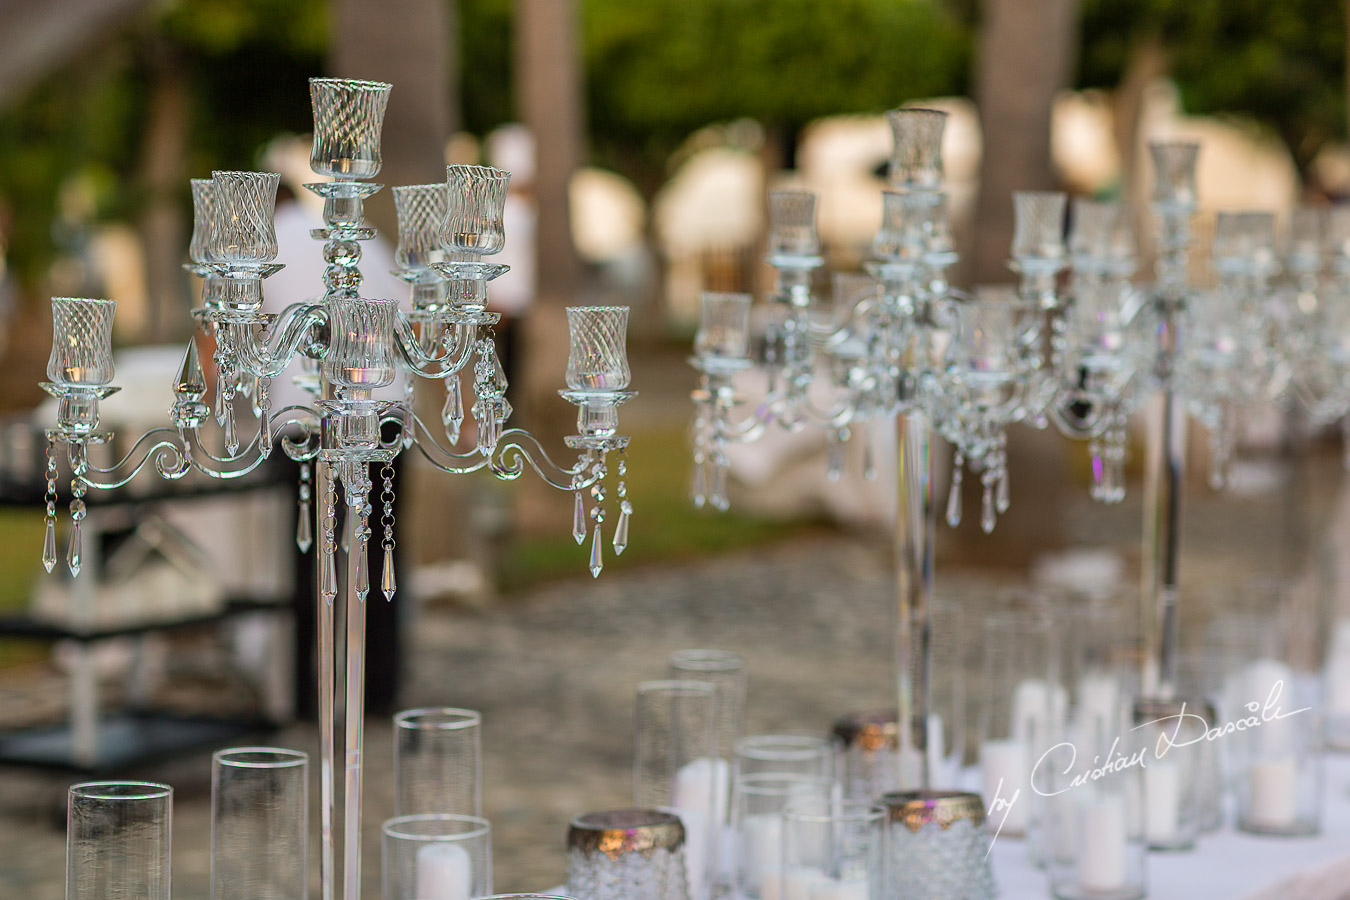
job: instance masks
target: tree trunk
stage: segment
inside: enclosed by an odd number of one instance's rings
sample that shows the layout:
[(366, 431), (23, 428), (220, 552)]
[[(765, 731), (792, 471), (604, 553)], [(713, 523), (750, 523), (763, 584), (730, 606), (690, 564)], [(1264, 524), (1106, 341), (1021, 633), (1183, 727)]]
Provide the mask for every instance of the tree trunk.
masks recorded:
[(138, 223), (144, 254), (147, 304), (145, 341), (156, 343), (183, 338), (192, 331), (194, 324), (188, 313), (192, 300), (182, 264), (188, 243), (182, 202), (183, 186), (186, 181), (186, 156), (189, 128), (189, 96), (181, 66), (171, 50), (159, 44), (151, 51), (156, 54), (151, 67), (154, 74), (138, 179), (145, 199)]
[(1051, 113), (1056, 94), (1070, 86), (1076, 60), (1078, 0), (983, 0), (976, 89), (983, 134), (980, 188), (969, 268), (975, 284), (1012, 278), (1006, 266), (1013, 229), (1011, 192), (1015, 190), (1053, 189), (1056, 185), (1050, 150)]

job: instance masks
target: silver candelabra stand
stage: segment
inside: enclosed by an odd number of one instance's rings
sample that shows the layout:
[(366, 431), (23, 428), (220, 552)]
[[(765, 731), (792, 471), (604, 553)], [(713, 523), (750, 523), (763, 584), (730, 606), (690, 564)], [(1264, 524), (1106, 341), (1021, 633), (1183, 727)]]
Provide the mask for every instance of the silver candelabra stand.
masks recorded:
[[(394, 459), (414, 447), (438, 470), (460, 475), (484, 469), (507, 481), (530, 469), (552, 487), (575, 494), (573, 534), (580, 545), (590, 536), (589, 570), (599, 576), (609, 482), (619, 502), (611, 541), (616, 554), (626, 547), (631, 504), (625, 493), (627, 436), (618, 433), (618, 407), (633, 396), (625, 347), (628, 307), (569, 307), (570, 348), (563, 397), (578, 408), (578, 433), (565, 439), (576, 460), (559, 466), (528, 431), (505, 427), (511, 411), (491, 329), (499, 317), (487, 308), (488, 284), (508, 269), (490, 260), (504, 245), (503, 212), (509, 172), (479, 166), (448, 166), (446, 182), (394, 188), (399, 220), (398, 275), (411, 285), (411, 304), (361, 297), (361, 243), (376, 234), (364, 221), (363, 201), (381, 188), (369, 182), (381, 169), (380, 134), (390, 84), (346, 79), (311, 79), (314, 124), (311, 169), (330, 180), (306, 186), (324, 199), (324, 227), (313, 231), (327, 263), (321, 299), (291, 304), (281, 314), (262, 313), (262, 281), (279, 270), (273, 214), (278, 174), (223, 171), (193, 182), (194, 227), (188, 268), (203, 279), (202, 304), (192, 315), (215, 342), (215, 392), (208, 405), (208, 383), (195, 341), (190, 340), (175, 384), (170, 426), (142, 435), (122, 461), (104, 469), (91, 462), (89, 448), (113, 437), (99, 426), (99, 401), (115, 392), (111, 342), (114, 302), (100, 299), (53, 298), (54, 342), (44, 389), (59, 399), (58, 424), (48, 431), (45, 567), (56, 566), (57, 444), (64, 445), (72, 475), (67, 565), (74, 576), (81, 570), (86, 490), (123, 487), (151, 461), (161, 477), (179, 479), (191, 472), (218, 479), (241, 478), (268, 458), (275, 444), (300, 465), (298, 546), (304, 552), (317, 542), (321, 777), (321, 886), (326, 900), (336, 895), (335, 808), (339, 776), (344, 800), (343, 895), (359, 899), (366, 600), (371, 590), (367, 553), (373, 537), (384, 555), (379, 588), (387, 600), (394, 596)], [(313, 397), (309, 403), (272, 410), (268, 386), (299, 356), (304, 370), (295, 380)], [(445, 384), (446, 398), (440, 424), (422, 422), (410, 402), (417, 378)], [(338, 714), (337, 617), (346, 617), (344, 699)], [(376, 394), (406, 375), (405, 395), (388, 400)], [(257, 431), (241, 445), (239, 419), (252, 413)], [(346, 549), (346, 577), (339, 577), (339, 544)], [(213, 418), (222, 434), (202, 439)], [(463, 397), (462, 375), (471, 381), (472, 398)], [(206, 448), (218, 440), (225, 453)]]

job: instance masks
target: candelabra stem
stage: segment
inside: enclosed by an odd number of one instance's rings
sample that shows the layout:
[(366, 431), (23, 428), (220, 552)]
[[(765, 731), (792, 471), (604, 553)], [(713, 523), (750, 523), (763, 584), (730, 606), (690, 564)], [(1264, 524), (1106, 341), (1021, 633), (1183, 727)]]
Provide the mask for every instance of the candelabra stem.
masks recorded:
[(333, 598), (324, 594), (324, 572), (328, 556), (336, 549), (331, 546), (334, 510), (331, 463), (321, 462), (316, 465), (315, 495), (318, 500), (321, 538), (315, 556), (316, 572), (315, 577), (317, 606), (319, 706), (321, 825), (321, 874), (322, 900), (333, 900), (335, 866), (334, 825), (334, 760), (335, 642)]
[[(1182, 494), (1184, 479), (1186, 433), (1185, 406), (1174, 387), (1168, 384), (1157, 399), (1149, 429), (1146, 463), (1146, 485), (1141, 609), (1145, 654), (1141, 685), (1145, 697), (1170, 697), (1174, 689), (1174, 671), (1178, 608), (1178, 573)], [(1174, 339), (1164, 336), (1169, 352)], [(1162, 331), (1174, 333), (1175, 325), (1170, 328)]]
[(361, 900), (361, 842), (362, 772), (365, 668), (365, 602), (368, 589), (368, 573), (363, 568), (366, 563), (363, 507), (366, 502), (366, 463), (348, 463), (356, 477), (343, 477), (346, 496), (347, 576), (344, 587), (347, 605), (346, 694), (345, 715), (346, 737), (345, 745), (344, 838), (344, 897), (348, 900)]
[(923, 412), (914, 411), (897, 419), (899, 464), (896, 518), (897, 612), (896, 647), (898, 697), (899, 783), (901, 791), (930, 787), (930, 774), (927, 763), (928, 715), (930, 706), (931, 610), (936, 509), (933, 492), (932, 422)]

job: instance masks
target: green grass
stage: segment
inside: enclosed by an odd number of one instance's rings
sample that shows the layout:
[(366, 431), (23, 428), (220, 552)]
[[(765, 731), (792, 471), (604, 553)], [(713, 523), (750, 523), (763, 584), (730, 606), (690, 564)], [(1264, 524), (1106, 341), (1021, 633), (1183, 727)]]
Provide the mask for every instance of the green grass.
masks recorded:
[[(19, 613), (27, 608), (36, 578), (43, 573), (40, 562), (44, 529), (43, 513), (39, 510), (6, 509), (0, 511), (0, 580), (0, 614), (7, 615)], [(0, 640), (0, 669), (27, 663), (44, 658), (47, 654), (46, 648), (40, 644), (28, 641), (12, 641)]]
[[(710, 509), (695, 509), (688, 496), (691, 465), (687, 434), (682, 426), (634, 431), (628, 454), (628, 497), (634, 506), (628, 547), (620, 557), (614, 554), (610, 543), (617, 514), (613, 473), (607, 480), (607, 489), (604, 556), (606, 571), (621, 571), (655, 563), (690, 560), (822, 530), (827, 526), (818, 521), (780, 521), (752, 517), (735, 512), (719, 513)], [(504, 553), (498, 584), (507, 591), (559, 578), (574, 578), (583, 572), (590, 542), (579, 548), (569, 531), (555, 534), (519, 537)]]

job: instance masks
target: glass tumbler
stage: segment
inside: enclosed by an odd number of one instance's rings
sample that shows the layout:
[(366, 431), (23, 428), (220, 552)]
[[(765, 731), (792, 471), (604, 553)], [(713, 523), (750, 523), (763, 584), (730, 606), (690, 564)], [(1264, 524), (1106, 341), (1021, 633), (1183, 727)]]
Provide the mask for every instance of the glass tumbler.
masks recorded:
[(383, 900), (468, 900), (492, 893), (491, 848), (491, 827), (485, 818), (458, 815), (426, 814), (391, 818), (383, 824)]
[[(882, 805), (865, 801), (841, 801), (823, 810), (789, 804), (783, 815), (783, 862), (776, 893), (784, 900), (878, 900), (883, 896), (884, 827), (887, 809)], [(773, 895), (774, 890), (767, 887), (763, 893)]]
[(834, 750), (828, 737), (811, 734), (763, 734), (741, 738), (735, 745), (735, 778), (766, 774), (791, 774), (831, 779), (835, 777)]
[(826, 813), (838, 793), (837, 785), (831, 778), (788, 772), (762, 772), (738, 776), (733, 794), (733, 858), (738, 862), (734, 877), (734, 894), (753, 900), (780, 900), (783, 838), (783, 815), (790, 805), (802, 812)]
[(1143, 761), (1142, 811), (1144, 837), (1149, 848), (1155, 850), (1189, 850), (1194, 846), (1200, 825), (1200, 745), (1204, 740), (1206, 725), (1193, 701), (1146, 699), (1134, 700), (1132, 729), (1124, 745), (1128, 755), (1141, 754)]
[(685, 832), (679, 818), (671, 813), (647, 809), (628, 809), (583, 814), (573, 819), (567, 837), (568, 894), (586, 900), (687, 900), (689, 893), (685, 860)]
[(68, 791), (66, 882), (66, 900), (170, 900), (171, 872), (172, 788), (165, 784), (129, 781), (106, 781), (75, 784)]
[(482, 816), (481, 783), (481, 715), (473, 710), (442, 707), (428, 707), (401, 711), (393, 717), (394, 745), (395, 811), (398, 816), (434, 813), (477, 816)]
[(216, 751), (212, 760), (211, 900), (304, 900), (308, 895), (308, 757), (304, 752), (273, 747), (247, 747)]
[(715, 848), (726, 819), (726, 803), (729, 796), (727, 763), (717, 755), (716, 688), (711, 682), (669, 680), (642, 682), (637, 686), (634, 803), (639, 808), (659, 809), (677, 814), (685, 830), (684, 845), (690, 895), (696, 900), (711, 894)]

